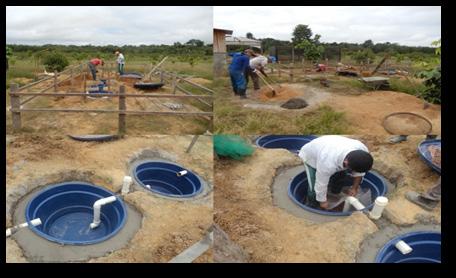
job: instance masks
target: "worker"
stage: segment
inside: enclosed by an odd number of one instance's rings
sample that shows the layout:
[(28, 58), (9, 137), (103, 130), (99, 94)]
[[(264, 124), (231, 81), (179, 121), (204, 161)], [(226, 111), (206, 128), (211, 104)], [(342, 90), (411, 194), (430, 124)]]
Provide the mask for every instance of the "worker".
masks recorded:
[(325, 72), (326, 70), (326, 66), (327, 65), (323, 64), (316, 63), (315, 66), (317, 72)]
[(242, 52), (231, 53), (227, 54), (232, 57), (232, 61), (229, 67), (229, 71), (234, 94), (240, 96), (240, 98), (247, 98), (246, 93), (246, 83), (245, 72), (249, 64), (249, 60), (252, 55), (253, 57), (253, 52), (251, 49), (247, 49)]
[(249, 67), (247, 67), (245, 75), (246, 77), (246, 85), (247, 87), (249, 80), (249, 76), (252, 79), (255, 91), (260, 89), (259, 78), (258, 74), (261, 73), (265, 76), (267, 77), (266, 73), (264, 71), (266, 64), (267, 66), (268, 59), (260, 53), (258, 52), (253, 52), (251, 58), (249, 62)]
[(120, 75), (124, 74), (125, 60), (125, 58), (123, 54), (118, 50), (115, 53), (116, 57), (117, 55), (117, 60), (118, 72)]
[(431, 211), (437, 206), (441, 199), (441, 179), (440, 177), (436, 184), (432, 187), (425, 193), (421, 193), (421, 194), (414, 191), (410, 191), (406, 193), (405, 197), (410, 201), (429, 211)]
[(373, 157), (369, 154), (368, 149), (363, 143), (357, 140), (337, 135), (325, 135), (317, 138), (306, 144), (300, 149), (299, 156), (303, 161), (305, 166), (308, 183), (308, 191), (306, 204), (312, 207), (326, 210), (330, 209), (327, 197), (328, 188), (332, 194), (340, 194), (343, 189), (348, 189), (348, 195), (355, 196), (358, 194), (362, 179), (366, 172), (372, 168), (373, 162)]
[(93, 80), (96, 80), (97, 67), (100, 65), (102, 66), (104, 65), (104, 61), (98, 57), (91, 59), (88, 64), (88, 66), (93, 78)]

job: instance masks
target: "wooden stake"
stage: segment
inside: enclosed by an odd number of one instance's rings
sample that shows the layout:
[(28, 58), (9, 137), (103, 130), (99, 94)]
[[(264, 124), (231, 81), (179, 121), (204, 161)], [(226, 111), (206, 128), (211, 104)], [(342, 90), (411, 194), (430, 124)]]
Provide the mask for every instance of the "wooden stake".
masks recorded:
[(118, 133), (120, 137), (123, 137), (125, 135), (126, 129), (126, 116), (125, 112), (126, 108), (125, 86), (123, 85), (121, 85), (119, 89), (119, 109)]
[(57, 79), (58, 75), (57, 77), (57, 71), (54, 71), (54, 92), (57, 92)]
[[(12, 118), (13, 130), (18, 132), (21, 128), (21, 121), (20, 102), (20, 96), (14, 95), (15, 94), (10, 94), (10, 96), (11, 108), (16, 111), (12, 111)], [(14, 93), (15, 92), (17, 91), (18, 87), (18, 85), (13, 83), (10, 87), (10, 92)]]

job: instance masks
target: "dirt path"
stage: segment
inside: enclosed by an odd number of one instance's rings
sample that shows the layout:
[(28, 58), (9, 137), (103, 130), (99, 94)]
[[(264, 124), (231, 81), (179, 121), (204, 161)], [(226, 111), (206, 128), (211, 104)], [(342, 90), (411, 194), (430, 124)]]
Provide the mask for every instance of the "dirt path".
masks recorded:
[[(129, 174), (129, 162), (146, 150), (156, 152), (170, 160), (178, 163), (198, 174), (211, 185), (213, 181), (212, 174), (212, 139), (208, 136), (200, 136), (190, 153), (184, 153), (193, 136), (155, 136), (127, 137), (121, 140), (103, 143), (86, 143), (74, 141), (64, 136), (45, 137), (26, 135), (20, 136), (8, 137), (6, 189), (7, 203), (6, 225), (11, 226), (11, 214), (16, 200), (34, 188), (48, 184), (72, 180), (81, 180), (94, 183), (114, 191), (121, 190), (123, 176)], [(212, 190), (197, 199), (184, 202), (162, 198), (147, 192), (133, 191), (126, 196), (125, 200), (137, 208), (143, 215), (142, 226), (125, 248), (115, 251), (104, 257), (94, 259), (90, 262), (166, 262), (190, 246), (202, 239), (212, 224)], [(7, 261), (25, 261), (25, 259), (14, 239), (7, 239)], [(211, 257), (206, 255), (198, 262), (210, 261)]]
[[(288, 212), (273, 205), (270, 185), (279, 168), (301, 164), (300, 160), (286, 150), (257, 149), (253, 156), (239, 162), (224, 160), (215, 160), (215, 193), (214, 197), (215, 221), (242, 250), (247, 253), (249, 262), (354, 262), (361, 243), (371, 234), (378, 230), (378, 226), (363, 213), (354, 213), (348, 217), (339, 218), (333, 222), (315, 224), (307, 219), (294, 216)], [(397, 225), (409, 225), (420, 222), (431, 222), (440, 223), (440, 207), (430, 213), (404, 199), (404, 195), (407, 190), (426, 190), (438, 179), (438, 175), (430, 170), (420, 159), (416, 153), (416, 146), (422, 138), (418, 136), (409, 138), (409, 142), (393, 145), (386, 143), (388, 136), (352, 136), (361, 140), (367, 144), (375, 159), (374, 169), (395, 183), (399, 189), (389, 195), (390, 203), (385, 212), (385, 218)], [(224, 254), (219, 258), (230, 257)]]

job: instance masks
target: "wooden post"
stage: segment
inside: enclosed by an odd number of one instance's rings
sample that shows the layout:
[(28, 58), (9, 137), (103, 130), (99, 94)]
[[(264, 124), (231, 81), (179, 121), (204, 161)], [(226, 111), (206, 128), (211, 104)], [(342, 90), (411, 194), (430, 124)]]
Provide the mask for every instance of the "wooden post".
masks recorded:
[(83, 75), (83, 91), (84, 93), (87, 92), (86, 87), (87, 86), (86, 81), (86, 73), (84, 70)]
[(295, 53), (293, 45), (292, 47), (292, 64), (294, 64), (295, 60)]
[(199, 135), (194, 135), (190, 144), (186, 151), (186, 153), (189, 153), (199, 137)]
[(160, 71), (160, 83), (163, 83), (164, 81), (164, 75), (163, 71)]
[(121, 85), (119, 89), (119, 107), (120, 113), (119, 111), (118, 130), (118, 134), (121, 138), (122, 137), (125, 135), (126, 129), (126, 116), (125, 112), (126, 108), (125, 86), (123, 85)]
[(278, 69), (278, 73), (279, 79), (281, 76), (281, 71), (280, 66), (281, 62), (279, 60), (277, 65)]
[(289, 70), (290, 74), (289, 72), (290, 78), (290, 79), (291, 84), (294, 80), (294, 71), (293, 67), (294, 69), (293, 65)]
[[(21, 122), (20, 103), (20, 96), (10, 94), (10, 97), (11, 109), (18, 111), (12, 111), (12, 118), (13, 130), (18, 132), (21, 128)], [(18, 86), (18, 85), (13, 83), (10, 87), (10, 93), (14, 93), (17, 92)]]
[(54, 71), (54, 92), (57, 92), (57, 77), (58, 79), (57, 71)]
[(72, 89), (74, 85), (74, 78), (73, 67), (70, 71), (70, 78), (71, 76), (70, 83)]
[(176, 94), (177, 86), (177, 74), (173, 74), (172, 82), (173, 94)]

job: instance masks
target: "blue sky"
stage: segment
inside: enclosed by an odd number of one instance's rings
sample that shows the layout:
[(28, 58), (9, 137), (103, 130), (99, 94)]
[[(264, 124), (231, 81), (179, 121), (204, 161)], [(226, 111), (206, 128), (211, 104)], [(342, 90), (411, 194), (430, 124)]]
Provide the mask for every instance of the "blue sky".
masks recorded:
[(111, 44), (115, 45), (164, 44), (172, 44), (177, 41), (184, 43), (193, 38), (202, 40), (206, 43), (212, 43), (212, 27), (213, 19), (212, 14), (213, 8), (209, 6), (205, 7), (190, 6), (186, 7), (130, 7), (126, 6), (120, 7), (97, 6), (93, 7), (63, 7), (20, 7), (8, 6), (6, 10), (6, 42), (9, 43), (38, 45), (43, 44), (70, 44), (81, 45), (85, 44), (100, 45)]
[(358, 6), (323, 6), (277, 7), (260, 6), (254, 7), (224, 7), (216, 6), (214, 10), (214, 27), (233, 30), (235, 36), (244, 36), (248, 32), (252, 32), (255, 37), (260, 38), (270, 37), (283, 40), (290, 40), (293, 29), (297, 24), (308, 24), (313, 32), (322, 35), (321, 42), (348, 42), (361, 43), (371, 38), (375, 42), (389, 42), (412, 46), (430, 46), (431, 42), (441, 37), (441, 6), (422, 7), (388, 6), (381, 7), (369, 6), (362, 7)]

